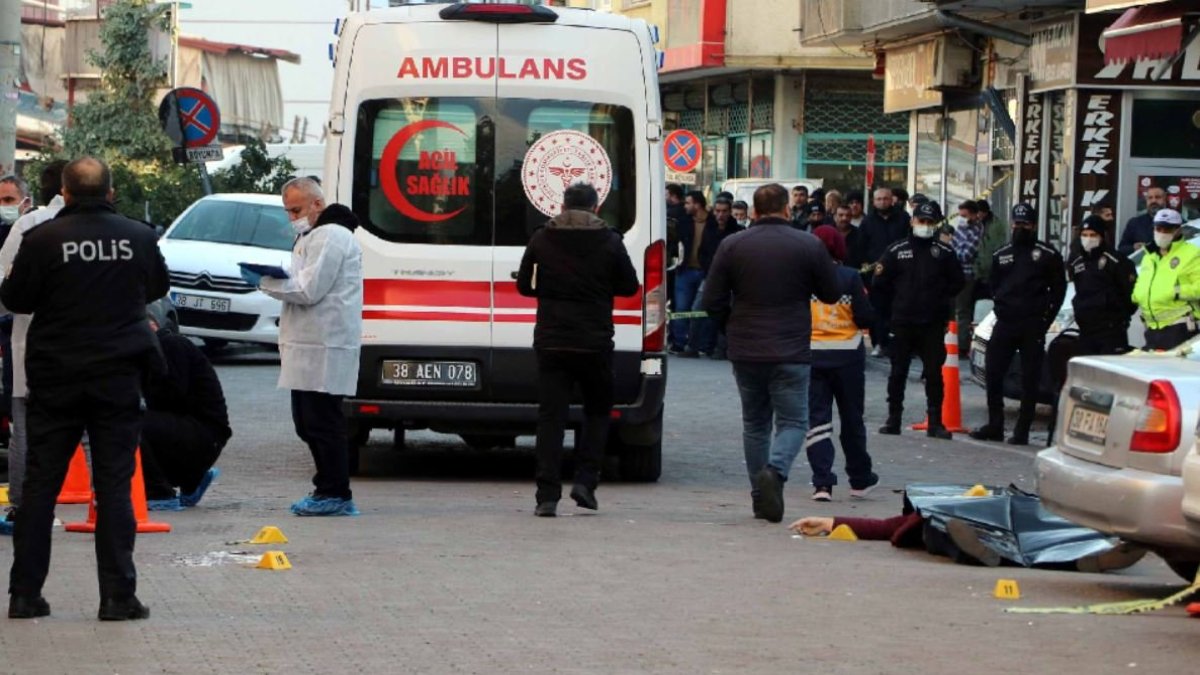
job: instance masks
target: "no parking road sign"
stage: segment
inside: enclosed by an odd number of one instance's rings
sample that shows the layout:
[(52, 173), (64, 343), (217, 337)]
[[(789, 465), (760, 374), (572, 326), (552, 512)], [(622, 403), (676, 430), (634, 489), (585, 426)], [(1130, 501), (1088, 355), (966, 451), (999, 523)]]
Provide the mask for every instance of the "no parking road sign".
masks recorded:
[(700, 139), (692, 132), (683, 129), (670, 132), (666, 137), (663, 147), (663, 153), (666, 166), (669, 170), (679, 173), (691, 172), (699, 165), (701, 157), (701, 146)]
[(159, 107), (159, 118), (165, 132), (177, 146), (175, 153), (176, 161), (198, 162), (223, 159), (220, 147), (214, 144), (220, 127), (220, 117), (219, 110), (214, 100), (202, 90), (189, 87), (173, 89), (165, 96)]

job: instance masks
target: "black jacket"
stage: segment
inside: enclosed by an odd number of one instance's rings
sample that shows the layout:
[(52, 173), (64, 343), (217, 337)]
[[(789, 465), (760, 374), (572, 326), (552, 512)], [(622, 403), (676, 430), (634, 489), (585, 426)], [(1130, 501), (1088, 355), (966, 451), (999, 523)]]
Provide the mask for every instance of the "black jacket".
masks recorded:
[(757, 221), (747, 230), (726, 238), (719, 247), (705, 283), (703, 305), (718, 324), (724, 326), (728, 337), (728, 358), (732, 361), (772, 363), (811, 363), (811, 301), (814, 296), (821, 302), (834, 303), (842, 296), (834, 264), (823, 243), (813, 235), (795, 229), (787, 219), (767, 217)]
[[(677, 229), (678, 239), (681, 250), (680, 265), (685, 268), (688, 263), (688, 258), (695, 239), (695, 222), (693, 217), (689, 216), (683, 221), (679, 222)], [(717, 228), (715, 216), (710, 212), (707, 217), (701, 236), (701, 250), (704, 243), (704, 234), (710, 230)], [(702, 260), (702, 250), (698, 255), (704, 268)]]
[(539, 349), (594, 352), (613, 350), (613, 297), (635, 295), (640, 287), (637, 274), (619, 234), (608, 227), (605, 221), (589, 212), (572, 210), (561, 213), (532, 235), (521, 262), (517, 282), (519, 293), (538, 298), (537, 320), (534, 333), (534, 348)]
[(1024, 328), (1044, 330), (1052, 323), (1062, 305), (1066, 286), (1063, 259), (1057, 250), (1044, 242), (1037, 241), (1030, 244), (1018, 245), (1011, 242), (999, 248), (994, 254), (989, 283), (993, 291), (994, 310), (999, 321)]
[(1136, 269), (1128, 257), (1117, 254), (1105, 243), (1089, 252), (1080, 251), (1067, 264), (1067, 278), (1074, 283), (1075, 291), (1073, 306), (1076, 321), (1084, 332), (1118, 327), (1128, 327), (1130, 318), (1137, 308), (1132, 299), (1133, 288), (1136, 281)]
[(891, 305), (891, 322), (896, 325), (943, 323), (949, 319), (952, 301), (965, 284), (962, 268), (951, 247), (933, 238), (924, 239), (911, 235), (888, 247), (876, 265), (872, 286), (873, 294)]
[(29, 331), (26, 367), (31, 392), (40, 384), (55, 384), (89, 379), (132, 370), (162, 368), (161, 351), (146, 319), (146, 304), (165, 295), (169, 289), (168, 271), (158, 248), (154, 231), (117, 213), (111, 204), (101, 201), (71, 202), (53, 219), (26, 234), (8, 277), (0, 287), (0, 299), (12, 313), (34, 314)]
[(1117, 251), (1122, 255), (1129, 256), (1136, 250), (1135, 243), (1147, 244), (1153, 241), (1153, 217), (1148, 213), (1143, 213), (1129, 219), (1124, 228)]
[(154, 374), (148, 377), (144, 389), (144, 396), (148, 410), (170, 413), (195, 419), (207, 429), (220, 446), (232, 436), (222, 387), (216, 372), (207, 358), (196, 345), (186, 338), (166, 330), (159, 330), (158, 337), (167, 366), (165, 373)]
[(707, 274), (720, 243), (730, 235), (746, 230), (743, 226), (737, 224), (732, 218), (728, 220), (726, 226), (722, 231), (715, 217), (709, 219), (703, 232), (698, 256), (700, 261), (702, 270)]
[(862, 262), (867, 263), (873, 263), (879, 260), (890, 245), (909, 236), (911, 229), (909, 216), (901, 207), (893, 207), (887, 218), (880, 215), (878, 211), (873, 210), (865, 216), (858, 229), (859, 233), (858, 244)]

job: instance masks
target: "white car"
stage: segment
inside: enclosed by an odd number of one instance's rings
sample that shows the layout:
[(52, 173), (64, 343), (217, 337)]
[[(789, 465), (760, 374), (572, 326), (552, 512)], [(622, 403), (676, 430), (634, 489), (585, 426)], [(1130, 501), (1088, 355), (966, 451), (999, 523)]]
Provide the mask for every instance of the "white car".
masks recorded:
[(1192, 536), (1200, 540), (1200, 420), (1198, 420), (1192, 441), (1191, 449), (1185, 457), (1182, 470), (1184, 493), (1182, 505), (1182, 510), (1185, 520), (1185, 524)]
[(176, 219), (159, 243), (170, 272), (171, 287), (170, 298), (177, 308), (181, 334), (202, 339), (208, 347), (219, 348), (229, 342), (277, 344), (281, 303), (252, 287), (242, 279), (238, 262), (247, 262), (288, 267), (294, 235), (279, 196), (258, 194), (216, 194), (198, 200)]

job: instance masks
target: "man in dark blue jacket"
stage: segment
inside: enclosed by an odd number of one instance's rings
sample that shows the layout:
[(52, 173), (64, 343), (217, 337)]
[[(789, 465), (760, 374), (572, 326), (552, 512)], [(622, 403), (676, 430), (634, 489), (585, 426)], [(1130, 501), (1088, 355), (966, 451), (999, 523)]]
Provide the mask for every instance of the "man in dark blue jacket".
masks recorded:
[(1166, 194), (1162, 187), (1155, 186), (1148, 187), (1144, 194), (1146, 205), (1146, 210), (1128, 220), (1123, 230), (1118, 248), (1118, 252), (1126, 256), (1130, 255), (1147, 244), (1153, 241), (1154, 228), (1153, 219), (1158, 210), (1166, 207)]
[(584, 421), (576, 455), (576, 477), (570, 496), (580, 507), (597, 510), (596, 492), (613, 403), (612, 355), (614, 330), (612, 317), (614, 296), (634, 296), (640, 287), (637, 275), (620, 235), (596, 215), (600, 202), (593, 186), (580, 183), (565, 190), (562, 212), (531, 236), (518, 271), (517, 283), (520, 294), (538, 298), (534, 345), (538, 361), (539, 406), (536, 449), (537, 461), (536, 516), (554, 518), (561, 493), (561, 460), (564, 434), (573, 390), (578, 384), (584, 398)]
[[(702, 236), (699, 254), (702, 270), (707, 274), (720, 243), (727, 237), (745, 229), (735, 221), (732, 215), (732, 201), (719, 197), (714, 203), (712, 211), (712, 218), (705, 227)], [(725, 341), (718, 333), (715, 322), (708, 318), (700, 318), (691, 320), (692, 339), (690, 348), (682, 355), (688, 357), (707, 355), (715, 359), (725, 358)], [(694, 307), (703, 308), (703, 304), (698, 297)]]
[[(858, 244), (868, 290), (872, 290), (873, 278), (872, 268), (891, 244), (904, 239), (909, 235), (910, 218), (903, 206), (895, 204), (895, 196), (891, 188), (878, 188), (873, 194), (873, 208), (864, 218), (858, 229), (860, 234)], [(884, 302), (872, 301), (879, 314), (876, 323), (870, 334), (873, 346), (872, 356), (879, 357), (885, 356), (890, 342), (890, 307)]]
[(727, 330), (728, 350), (742, 402), (744, 455), (751, 483), (754, 516), (779, 523), (784, 513), (783, 486), (806, 437), (809, 424), (808, 393), (810, 377), (812, 325), (810, 303), (813, 296), (829, 304), (841, 297), (835, 268), (823, 244), (813, 235), (794, 229), (788, 217), (788, 192), (780, 184), (768, 184), (755, 190), (754, 209), (759, 218), (749, 230), (730, 236), (720, 244), (707, 280), (703, 300), (711, 317)]

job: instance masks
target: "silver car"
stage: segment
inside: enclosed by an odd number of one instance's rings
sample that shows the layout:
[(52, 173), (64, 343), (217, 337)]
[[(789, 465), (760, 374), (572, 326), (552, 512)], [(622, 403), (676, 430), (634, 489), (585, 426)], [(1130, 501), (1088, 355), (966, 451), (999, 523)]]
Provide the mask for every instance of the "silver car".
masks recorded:
[(1055, 438), (1056, 445), (1037, 454), (1036, 469), (1039, 493), (1048, 509), (1077, 523), (1144, 546), (1160, 554), (1177, 573), (1191, 581), (1200, 565), (1200, 536), (1188, 529), (1182, 511), (1184, 491), (1181, 473), (1200, 411), (1200, 336), (1172, 351), (1072, 359), (1060, 398)]

